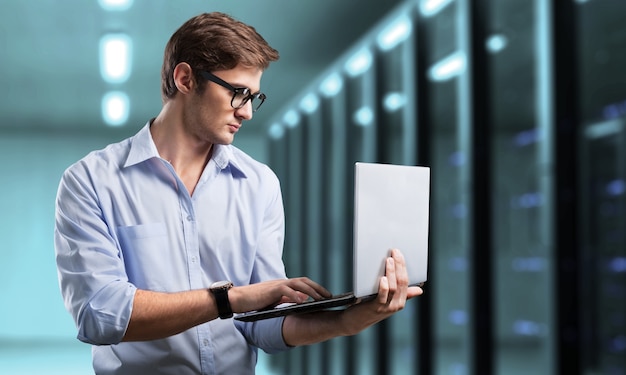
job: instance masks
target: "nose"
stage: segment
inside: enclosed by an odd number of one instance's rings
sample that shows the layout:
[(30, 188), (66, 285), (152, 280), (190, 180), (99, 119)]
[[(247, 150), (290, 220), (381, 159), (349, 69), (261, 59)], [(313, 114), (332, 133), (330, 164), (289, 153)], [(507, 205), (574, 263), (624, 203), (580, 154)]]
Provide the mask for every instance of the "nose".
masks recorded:
[(253, 116), (253, 112), (252, 101), (248, 100), (242, 107), (235, 110), (235, 115), (239, 118), (243, 119), (244, 120), (250, 120)]

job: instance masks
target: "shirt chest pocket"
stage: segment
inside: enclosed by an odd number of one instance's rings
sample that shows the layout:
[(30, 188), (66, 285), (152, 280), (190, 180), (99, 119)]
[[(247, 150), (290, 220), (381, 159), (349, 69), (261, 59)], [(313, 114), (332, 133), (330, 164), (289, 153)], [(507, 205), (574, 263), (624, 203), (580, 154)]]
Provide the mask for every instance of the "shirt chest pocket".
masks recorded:
[(122, 256), (129, 281), (139, 288), (157, 291), (167, 291), (175, 287), (171, 284), (173, 279), (171, 259), (172, 255), (166, 225), (162, 223), (151, 223), (138, 225), (117, 227)]

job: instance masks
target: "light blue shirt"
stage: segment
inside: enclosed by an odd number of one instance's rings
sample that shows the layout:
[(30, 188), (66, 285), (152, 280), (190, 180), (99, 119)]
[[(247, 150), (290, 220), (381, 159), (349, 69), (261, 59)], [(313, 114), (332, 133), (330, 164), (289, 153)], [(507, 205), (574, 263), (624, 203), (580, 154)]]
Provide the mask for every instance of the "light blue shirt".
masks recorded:
[(60, 286), (66, 307), (76, 322), (79, 340), (93, 344), (93, 363), (96, 374), (252, 374), (256, 363), (257, 347), (271, 353), (287, 349), (281, 333), (282, 319), (273, 319), (251, 323), (217, 319), (166, 339), (142, 342), (120, 342), (128, 325), (136, 289), (170, 292), (207, 288), (215, 281), (230, 280), (237, 286), (286, 277), (282, 257), (284, 230), (283, 207), (279, 181), (269, 167), (254, 160), (233, 145), (215, 145), (212, 157), (202, 174), (192, 197), (170, 164), (159, 156), (147, 124), (133, 137), (91, 153), (65, 171), (59, 186), (56, 210), (55, 246)]

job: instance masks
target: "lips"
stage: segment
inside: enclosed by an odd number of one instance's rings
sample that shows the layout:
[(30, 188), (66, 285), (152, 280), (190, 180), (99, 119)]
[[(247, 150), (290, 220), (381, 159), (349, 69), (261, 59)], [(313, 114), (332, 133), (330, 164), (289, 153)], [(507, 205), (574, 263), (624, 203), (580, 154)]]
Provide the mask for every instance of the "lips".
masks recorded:
[(238, 130), (241, 126), (241, 124), (230, 124), (228, 125), (231, 131), (233, 132), (237, 132)]

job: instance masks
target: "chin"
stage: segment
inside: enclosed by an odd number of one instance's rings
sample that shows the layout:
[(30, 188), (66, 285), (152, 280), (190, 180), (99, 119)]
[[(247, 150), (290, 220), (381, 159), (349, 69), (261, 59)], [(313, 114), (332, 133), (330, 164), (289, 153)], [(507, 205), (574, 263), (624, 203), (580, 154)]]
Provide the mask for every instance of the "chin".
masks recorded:
[(229, 145), (233, 143), (234, 141), (234, 137), (229, 137), (231, 138), (224, 138), (218, 139), (214, 142), (215, 144), (224, 145)]

